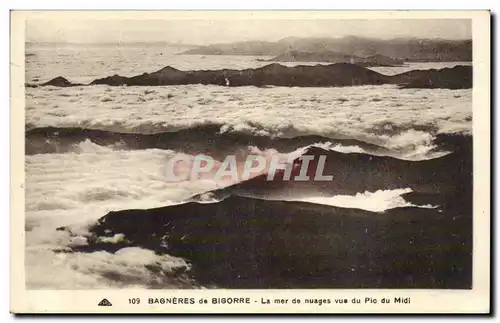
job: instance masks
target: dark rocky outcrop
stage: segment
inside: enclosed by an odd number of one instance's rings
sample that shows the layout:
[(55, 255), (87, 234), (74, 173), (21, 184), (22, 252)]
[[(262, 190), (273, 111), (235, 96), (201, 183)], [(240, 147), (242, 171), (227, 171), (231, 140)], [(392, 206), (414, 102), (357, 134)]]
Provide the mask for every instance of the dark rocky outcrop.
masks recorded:
[(80, 86), (83, 84), (73, 83), (72, 83), (65, 78), (60, 76), (40, 85), (44, 86), (48, 86), (65, 87)]
[(100, 79), (95, 80), (90, 83), (90, 85), (95, 85), (104, 84), (112, 86), (116, 86), (125, 85), (127, 81), (129, 78), (115, 74), (115, 75), (108, 77), (107, 77)]
[[(329, 87), (392, 84), (401, 84), (406, 88), (444, 88), (455, 89), (472, 87), (472, 66), (459, 66), (437, 70), (422, 70), (412, 71), (392, 76), (384, 75), (355, 64), (340, 63), (327, 65), (306, 66), (302, 65), (289, 67), (275, 63), (259, 68), (238, 70), (230, 69), (214, 70), (182, 71), (168, 66), (156, 72), (143, 74), (131, 77), (127, 77), (116, 75), (94, 80), (89, 85), (104, 84), (114, 86), (158, 86), (196, 84), (209, 84), (225, 86), (287, 86), (310, 87)], [(64, 86), (62, 87), (76, 86), (81, 84), (73, 84), (61, 76), (41, 85)]]
[(471, 66), (456, 66), (452, 68), (445, 68), (437, 70), (436, 69), (426, 70), (416, 70), (396, 75), (391, 79), (391, 83), (400, 84), (402, 88), (435, 88), (458, 89), (472, 88), (473, 76), (473, 71)]
[[(89, 245), (75, 248), (75, 251), (92, 252), (99, 250), (113, 251), (128, 246), (136, 246), (184, 258), (192, 263), (191, 275), (204, 285), (233, 288), (471, 288), (472, 252), (471, 228), (472, 217), (469, 209), (443, 209), (398, 208), (379, 214), (361, 210), (340, 208), (299, 202), (271, 201), (232, 196), (220, 202), (204, 204), (192, 203), (146, 210), (127, 210), (108, 213), (92, 227)], [(112, 236), (119, 233), (125, 234), (127, 242), (116, 245), (99, 242), (98, 236)]]

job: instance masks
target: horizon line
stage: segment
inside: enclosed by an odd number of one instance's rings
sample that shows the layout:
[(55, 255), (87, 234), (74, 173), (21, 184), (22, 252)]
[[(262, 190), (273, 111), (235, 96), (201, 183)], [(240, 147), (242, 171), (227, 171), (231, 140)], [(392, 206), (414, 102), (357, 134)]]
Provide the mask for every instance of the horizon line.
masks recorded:
[(25, 40), (25, 43), (54, 44), (115, 44), (119, 43), (124, 44), (131, 44), (138, 43), (142, 44), (155, 43), (159, 43), (183, 46), (195, 46), (200, 47), (236, 43), (254, 42), (277, 43), (290, 38), (303, 39), (336, 39), (355, 38), (384, 41), (401, 40), (411, 40), (454, 41), (473, 41), (473, 38), (458, 38), (428, 37), (402, 36), (398, 36), (390, 38), (369, 37), (356, 35), (347, 35), (339, 37), (317, 36), (308, 37), (292, 36), (283, 37), (277, 40), (265, 40), (257, 39), (241, 40), (218, 42), (203, 44), (185, 43), (177, 41), (163, 40), (152, 40), (148, 41), (134, 40), (130, 40), (124, 41), (120, 40), (98, 41), (73, 41), (69, 40), (49, 41)]

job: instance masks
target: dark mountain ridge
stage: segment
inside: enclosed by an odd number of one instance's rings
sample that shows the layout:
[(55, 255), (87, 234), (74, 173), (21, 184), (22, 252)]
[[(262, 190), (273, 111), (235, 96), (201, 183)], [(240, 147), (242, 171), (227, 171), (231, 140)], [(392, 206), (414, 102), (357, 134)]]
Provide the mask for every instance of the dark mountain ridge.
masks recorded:
[[(452, 153), (438, 158), (418, 161), (409, 161), (387, 156), (378, 156), (366, 153), (343, 153), (312, 146), (306, 149), (302, 154), (313, 158), (307, 163), (306, 173), (308, 180), (294, 180), (300, 174), (303, 162), (299, 157), (290, 164), (289, 178), (284, 170), (278, 170), (270, 180), (267, 173), (230, 186), (209, 192), (210, 198), (221, 199), (230, 195), (238, 195), (268, 199), (276, 199), (283, 200), (317, 196), (350, 195), (366, 191), (374, 192), (379, 190), (411, 188), (415, 192), (431, 195), (456, 196), (468, 191), (472, 184), (472, 144), (469, 137), (453, 136), (438, 136), (435, 142), (443, 141), (447, 142)], [(330, 180), (320, 181), (315, 179), (317, 171), (317, 166), (321, 163), (320, 158), (324, 158), (322, 174), (333, 176)], [(193, 201), (199, 201), (204, 199), (207, 194), (203, 193), (193, 197)], [(458, 145), (455, 141), (462, 142)]]
[[(88, 85), (133, 86), (158, 86), (196, 84), (230, 86), (268, 86), (331, 87), (369, 85), (398, 84), (406, 88), (438, 88), (459, 89), (472, 87), (472, 66), (457, 66), (450, 68), (412, 71), (391, 76), (378, 73), (367, 68), (354, 64), (341, 63), (326, 65), (305, 66), (301, 65), (289, 67), (275, 63), (258, 68), (238, 70), (232, 69), (212, 70), (182, 71), (169, 66), (152, 73), (144, 73), (140, 75), (129, 77), (116, 75), (94, 80)], [(81, 85), (75, 84), (60, 76), (40, 85), (64, 86), (64, 87)], [(26, 86), (38, 86), (32, 84)]]
[[(89, 245), (72, 248), (77, 252), (93, 252), (103, 250), (114, 252), (125, 247), (136, 246), (152, 250), (159, 254), (168, 254), (184, 258), (192, 265), (192, 270), (187, 273), (203, 285), (230, 288), (455, 288), (465, 289), (471, 288), (472, 255), (471, 208), (436, 209), (408, 208), (396, 208), (380, 214), (362, 210), (335, 207), (299, 202), (271, 201), (235, 196), (231, 196), (217, 203), (191, 203), (145, 210), (126, 210), (108, 213), (90, 228)], [(119, 243), (102, 243), (97, 237), (105, 236), (110, 237), (119, 233), (125, 235), (126, 240)]]

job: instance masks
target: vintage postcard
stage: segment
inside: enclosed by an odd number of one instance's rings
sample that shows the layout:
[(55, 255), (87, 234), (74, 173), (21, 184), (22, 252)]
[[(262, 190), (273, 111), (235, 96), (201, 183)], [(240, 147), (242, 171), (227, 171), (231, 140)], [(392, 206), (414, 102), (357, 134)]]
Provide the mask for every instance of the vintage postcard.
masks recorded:
[(490, 309), (490, 11), (11, 11), (11, 192), (11, 312), (20, 313), (488, 313)]

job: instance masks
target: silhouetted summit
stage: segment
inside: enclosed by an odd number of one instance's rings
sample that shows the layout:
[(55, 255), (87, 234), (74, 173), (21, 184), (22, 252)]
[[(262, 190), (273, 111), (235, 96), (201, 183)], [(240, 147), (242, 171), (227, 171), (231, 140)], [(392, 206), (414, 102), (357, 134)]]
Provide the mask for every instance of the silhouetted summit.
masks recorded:
[(65, 87), (78, 86), (82, 84), (80, 84), (72, 83), (65, 78), (60, 76), (42, 84), (44, 86), (50, 86)]

